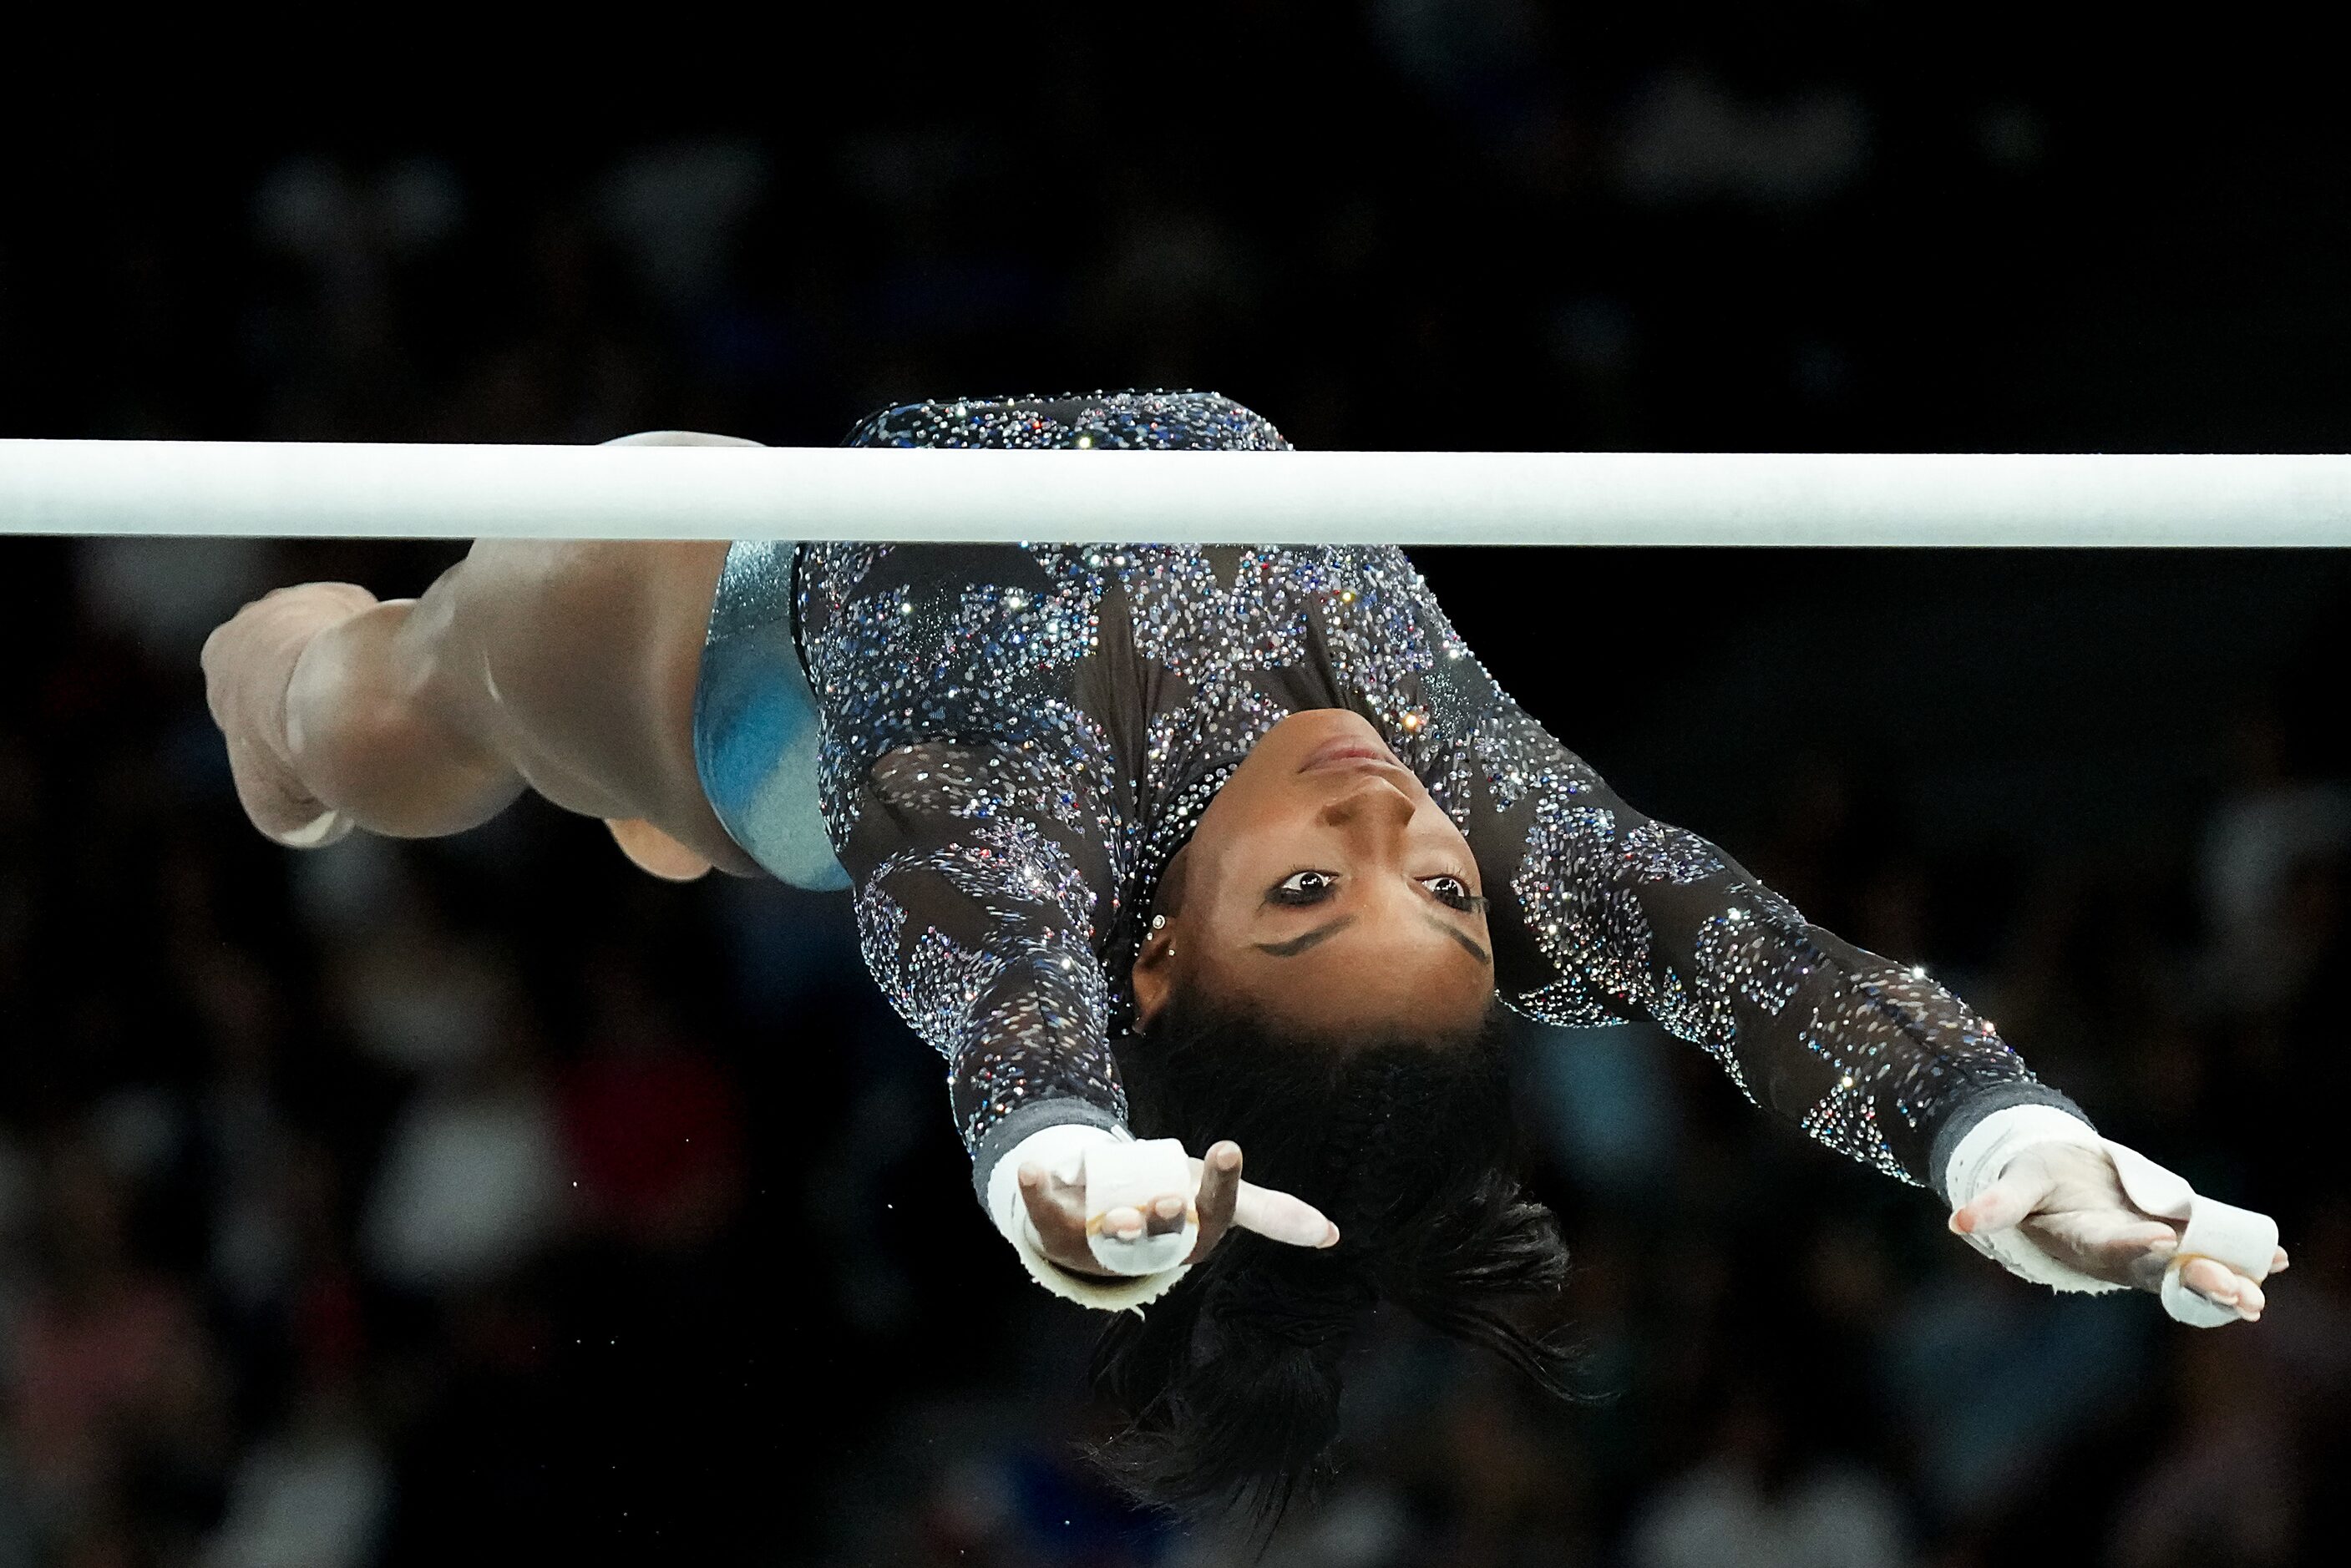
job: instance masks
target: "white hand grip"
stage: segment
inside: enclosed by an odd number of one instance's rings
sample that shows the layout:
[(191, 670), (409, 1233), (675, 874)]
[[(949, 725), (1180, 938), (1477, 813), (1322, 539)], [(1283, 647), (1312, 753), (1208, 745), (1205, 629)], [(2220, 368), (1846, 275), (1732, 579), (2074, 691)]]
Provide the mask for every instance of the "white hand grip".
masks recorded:
[[(1179, 1139), (1166, 1138), (1092, 1145), (1084, 1153), (1084, 1188), (1087, 1239), (1091, 1254), (1104, 1270), (1124, 1275), (1155, 1274), (1183, 1263), (1196, 1243), (1199, 1221), (1196, 1182), (1191, 1163)], [(1112, 1210), (1128, 1206), (1144, 1211), (1147, 1226), (1153, 1201), (1167, 1194), (1182, 1195), (1186, 1206), (1181, 1229), (1124, 1241), (1103, 1232), (1102, 1219)]]
[(2266, 1279), (2277, 1247), (2278, 1229), (2273, 1218), (2195, 1194), (2184, 1179), (2126, 1147), (2105, 1139), (2105, 1146), (2126, 1193), (2137, 1208), (2160, 1218), (2185, 1221), (2178, 1249), (2167, 1266), (2159, 1295), (2167, 1313), (2176, 1320), (2194, 1326), (2219, 1326), (2240, 1320), (2234, 1308), (2216, 1303), (2187, 1285), (2181, 1278), (2185, 1266), (2198, 1257), (2210, 1258), (2257, 1282)]

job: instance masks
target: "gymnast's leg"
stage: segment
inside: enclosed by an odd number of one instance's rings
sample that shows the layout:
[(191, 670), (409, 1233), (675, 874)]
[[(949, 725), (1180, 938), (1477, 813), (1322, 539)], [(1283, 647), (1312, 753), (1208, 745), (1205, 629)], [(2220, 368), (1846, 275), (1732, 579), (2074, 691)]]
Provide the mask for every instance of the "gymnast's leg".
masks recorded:
[(606, 819), (632, 859), (660, 876), (691, 877), (713, 865), (748, 874), (755, 867), (726, 836), (704, 797), (694, 761), (691, 713), (705, 628), (726, 548), (723, 543), (554, 542), (484, 540), (418, 599), (381, 602), (353, 584), (313, 583), (281, 590), (247, 606), (209, 638), (203, 654), (210, 706), (226, 738), (241, 803), (264, 834), (297, 847), (329, 842), (355, 826), (402, 837), (453, 834), (487, 820), (529, 786), (565, 808)]

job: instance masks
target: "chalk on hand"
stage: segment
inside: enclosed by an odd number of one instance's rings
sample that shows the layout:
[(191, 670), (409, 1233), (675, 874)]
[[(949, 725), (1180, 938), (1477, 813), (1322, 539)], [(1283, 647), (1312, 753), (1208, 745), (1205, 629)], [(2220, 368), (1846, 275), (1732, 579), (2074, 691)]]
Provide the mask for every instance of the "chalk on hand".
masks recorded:
[[(1196, 1200), (1196, 1184), (1190, 1160), (1179, 1139), (1163, 1139), (1095, 1144), (1084, 1151), (1084, 1189), (1087, 1237), (1092, 1256), (1106, 1271), (1125, 1275), (1153, 1274), (1182, 1264), (1196, 1242), (1199, 1220)], [(1169, 1193), (1183, 1197), (1186, 1206), (1182, 1227), (1164, 1233), (1150, 1234), (1151, 1206), (1155, 1199)], [(1122, 1207), (1138, 1209), (1145, 1215), (1145, 1232), (1131, 1241), (1111, 1236), (1102, 1229), (1105, 1214)]]
[(2259, 1282), (2267, 1276), (2276, 1250), (2279, 1231), (2273, 1218), (2195, 1194), (2184, 1179), (2122, 1145), (2104, 1140), (2125, 1192), (2135, 1206), (2159, 1218), (2184, 1221), (2179, 1242), (2167, 1267), (2158, 1296), (2165, 1309), (2176, 1321), (2195, 1326), (2219, 1326), (2239, 1321), (2237, 1310), (2212, 1301), (2183, 1282), (2184, 1267), (2198, 1257), (2208, 1257)]

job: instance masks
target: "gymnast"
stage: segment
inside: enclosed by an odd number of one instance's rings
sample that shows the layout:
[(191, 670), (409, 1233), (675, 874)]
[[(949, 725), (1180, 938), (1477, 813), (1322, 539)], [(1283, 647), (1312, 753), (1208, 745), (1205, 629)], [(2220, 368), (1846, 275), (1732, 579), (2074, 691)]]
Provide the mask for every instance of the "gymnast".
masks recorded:
[[(1131, 1420), (1105, 1457), (1138, 1496), (1180, 1505), (1245, 1500), (1274, 1511), (1327, 1467), (1349, 1333), (1383, 1299), (1565, 1391), (1569, 1353), (1516, 1310), (1560, 1287), (1567, 1257), (1554, 1220), (1513, 1176), (1502, 1009), (1569, 1027), (1647, 1017), (1709, 1054), (1746, 1096), (1832, 1147), (1943, 1199), (1953, 1231), (2018, 1274), (2064, 1291), (2155, 1291), (2174, 1317), (2207, 1326), (2261, 1315), (2265, 1275), (2286, 1265), (2268, 1220), (2197, 1197), (2181, 1179), (2097, 1134), (1978, 1013), (1924, 973), (1817, 929), (1712, 844), (1632, 808), (1498, 688), (1395, 548), (483, 542), (417, 599), (382, 602), (351, 584), (306, 583), (251, 603), (209, 639), (202, 660), (245, 810), (278, 844), (317, 847), (357, 828), (404, 837), (455, 834), (496, 815), (526, 788), (606, 823), (625, 855), (659, 877), (769, 874), (806, 888), (851, 887), (863, 959), (902, 1016), (947, 1060), (950, 1102), (981, 1206), (1040, 1284), (1112, 1315), (1093, 1379)], [(1210, 393), (1116, 394), (902, 406), (867, 420), (853, 445), (1282, 451), (1263, 418)], [(629, 440), (718, 447), (753, 443), (674, 431)]]

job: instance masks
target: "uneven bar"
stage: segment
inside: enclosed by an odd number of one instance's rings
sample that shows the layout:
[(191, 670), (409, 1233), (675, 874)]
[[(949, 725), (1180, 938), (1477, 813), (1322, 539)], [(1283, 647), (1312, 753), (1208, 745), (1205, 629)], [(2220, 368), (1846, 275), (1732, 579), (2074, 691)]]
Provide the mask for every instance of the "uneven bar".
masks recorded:
[(1718, 454), (1332, 452), (1098, 453), (890, 449), (331, 444), (0, 440), (0, 534), (332, 536), (1246, 542), (1756, 546), (2338, 546), (2351, 545), (2351, 455)]

